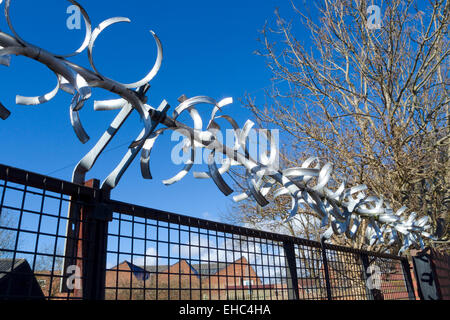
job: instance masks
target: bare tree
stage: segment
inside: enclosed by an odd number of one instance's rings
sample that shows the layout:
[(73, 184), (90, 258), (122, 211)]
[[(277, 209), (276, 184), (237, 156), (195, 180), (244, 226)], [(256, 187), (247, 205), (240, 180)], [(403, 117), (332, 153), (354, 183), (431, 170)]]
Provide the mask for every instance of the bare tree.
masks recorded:
[(16, 232), (6, 229), (11, 226), (13, 222), (12, 216), (10, 212), (6, 210), (2, 210), (0, 213), (0, 258), (10, 258), (14, 255), (11, 252), (14, 248)]
[(62, 269), (63, 261), (62, 257), (64, 254), (61, 248), (59, 248), (55, 251), (54, 245), (51, 241), (41, 245), (38, 254), (34, 258), (34, 262), (33, 267), (36, 272), (43, 271), (50, 272), (53, 274), (60, 274)]
[[(305, 32), (298, 36), (296, 25), (287, 21), (276, 11), (276, 26), (266, 25), (262, 31), (262, 49), (258, 53), (266, 58), (268, 67), (272, 73), (272, 88), (266, 91), (264, 104), (260, 104), (250, 95), (242, 102), (250, 108), (261, 125), (281, 129), (283, 142), (282, 163), (287, 166), (298, 166), (309, 157), (315, 156), (332, 163), (337, 172), (352, 179), (349, 184), (365, 184), (375, 193), (383, 196), (395, 207), (407, 206), (421, 216), (430, 216), (442, 244), (447, 245), (450, 197), (450, 170), (449, 153), (450, 149), (449, 88), (448, 71), (450, 47), (448, 39), (449, 13), (449, 0), (430, 0), (423, 9), (414, 1), (395, 0), (383, 2), (381, 27), (370, 29), (368, 6), (374, 3), (363, 0), (323, 0), (309, 4), (318, 6), (312, 15), (292, 5), (295, 15)], [(276, 223), (288, 216), (288, 199), (277, 198), (269, 208), (262, 209), (248, 201), (236, 206), (233, 211), (233, 219), (256, 227), (262, 225), (266, 228), (283, 228), (290, 234), (318, 239), (322, 230), (312, 210), (303, 209), (299, 219), (293, 224)], [(387, 247), (381, 242), (369, 247), (364, 240), (365, 223), (359, 229), (355, 242), (342, 237), (333, 236), (333, 242), (360, 248), (385, 251)]]

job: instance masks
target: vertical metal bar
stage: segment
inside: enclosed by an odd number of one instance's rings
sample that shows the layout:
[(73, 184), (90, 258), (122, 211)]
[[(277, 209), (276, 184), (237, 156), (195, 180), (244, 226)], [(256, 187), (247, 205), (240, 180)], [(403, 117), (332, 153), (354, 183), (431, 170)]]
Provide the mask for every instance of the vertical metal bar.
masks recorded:
[(283, 246), (286, 259), (286, 262), (288, 266), (287, 271), (288, 300), (299, 300), (299, 292), (297, 270), (295, 253), (294, 242), (283, 242)]
[(329, 273), (328, 262), (326, 252), (325, 242), (325, 238), (322, 238), (321, 241), (322, 256), (323, 268), (324, 269), (326, 285), (327, 295), (328, 300), (332, 300), (331, 286), (330, 281)]
[[(58, 217), (55, 237), (55, 241), (53, 249), (52, 266), (50, 273), (51, 272), (49, 287), (49, 292), (52, 292), (53, 281), (55, 272), (55, 266), (56, 262), (55, 255), (57, 251), (59, 234), (58, 236), (61, 221), (62, 205), (64, 200), (64, 196), (61, 192), (59, 199)], [(63, 275), (64, 277), (65, 272), (63, 270)], [(59, 281), (66, 280), (63, 278)], [(69, 292), (66, 293), (69, 295)], [(66, 281), (63, 282), (66, 283)]]
[[(151, 276), (150, 272), (147, 272), (147, 239), (148, 241), (147, 234), (147, 227), (148, 225), (147, 218), (144, 218), (144, 262), (143, 260), (144, 266), (144, 279), (143, 283), (144, 291), (144, 299), (143, 299), (145, 302), (147, 295), (147, 287), (146, 289), (147, 280), (147, 278), (151, 284)], [(147, 277), (148, 274), (148, 279)]]
[[(16, 260), (18, 260), (17, 258), (17, 254), (19, 243), (20, 235), (22, 228), (22, 224), (24, 211), (25, 201), (27, 193), (28, 183), (26, 183), (25, 183), (21, 202), (19, 219), (14, 243), (15, 242), (12, 261), (11, 268), (11, 273), (15, 272)], [(12, 290), (12, 286), (13, 280), (9, 278), (8, 282), (7, 291), (7, 296), (12, 296), (11, 292)], [(27, 177), (27, 182), (28, 182), (28, 174)]]
[[(133, 267), (135, 263), (134, 260), (134, 249), (135, 225), (135, 215), (132, 215), (131, 230), (131, 240), (130, 238), (131, 244), (131, 260), (130, 262)], [(130, 270), (130, 300), (133, 300), (133, 296), (136, 296), (133, 286), (133, 270)]]
[(279, 288), (282, 292), (282, 287), (279, 287), (277, 286), (279, 278), (277, 274), (277, 265), (275, 262), (275, 245), (277, 245), (279, 244), (272, 239), (271, 246), (271, 261), (274, 267), (274, 274), (272, 280), (271, 278), (271, 282), (275, 284), (276, 298), (276, 300), (280, 300), (279, 297)]
[[(81, 222), (80, 215), (80, 211), (81, 209), (77, 203), (79, 199), (78, 195), (74, 194), (70, 196), (69, 205), (67, 217), (65, 238), (64, 251), (64, 260), (62, 264), (62, 268), (61, 272), (63, 276), (60, 286), (61, 292), (65, 292), (69, 294), (71, 290), (68, 289), (67, 284), (67, 271), (70, 266), (74, 265), (78, 265), (77, 256), (77, 245), (79, 233), (79, 227)], [(61, 216), (59, 215), (58, 219), (60, 220)]]
[[(271, 275), (270, 258), (270, 244), (269, 246), (270, 241), (267, 240), (270, 240), (266, 238), (265, 240), (266, 246), (266, 252), (267, 258), (266, 262), (267, 262), (266, 268), (264, 266), (264, 260), (266, 259), (261, 260), (263, 261), (263, 272), (264, 274), (264, 269), (266, 269), (268, 270), (268, 281), (264, 281), (269, 285), (268, 292), (269, 290), (269, 300), (273, 300), (272, 291), (273, 291), (272, 286), (273, 284), (274, 286), (274, 282)], [(268, 300), (267, 299), (266, 294), (266, 289), (264, 292), (264, 299)]]
[[(178, 277), (179, 287), (179, 300), (182, 300), (183, 295), (184, 291), (184, 286), (182, 283), (182, 276), (184, 279), (184, 272), (182, 272), (181, 267), (181, 262), (182, 260), (185, 261), (182, 258), (181, 249), (181, 232), (180, 217), (178, 217), (178, 230), (177, 228), (178, 234), (178, 240), (177, 244), (178, 248), (178, 260), (180, 264), (179, 265), (179, 271), (180, 273)], [(190, 263), (188, 263), (189, 271), (191, 274)]]
[(228, 270), (228, 259), (227, 240), (227, 234), (228, 233), (224, 232), (224, 243), (225, 261), (225, 272), (226, 280), (225, 284), (226, 296), (226, 300), (231, 300), (230, 297), (229, 286), (230, 286)]
[(168, 222), (167, 225), (167, 252), (168, 270), (167, 274), (168, 280), (168, 300), (174, 300), (176, 299), (172, 299), (171, 290), (171, 283), (172, 275), (173, 271), (171, 271), (172, 262), (171, 261), (171, 247), (170, 226), (170, 222)]
[(157, 220), (156, 223), (156, 282), (155, 286), (156, 294), (156, 300), (162, 300), (160, 299), (159, 286), (159, 280), (160, 276), (159, 269), (159, 261), (160, 257), (159, 250), (160, 246), (159, 233), (160, 224), (159, 226), (159, 220)]
[(407, 287), (408, 296), (409, 300), (416, 300), (411, 274), (410, 269), (410, 265), (407, 258), (404, 258), (401, 260), (403, 272), (403, 276), (405, 283), (406, 289)]
[(241, 299), (244, 300), (246, 300), (245, 295), (244, 282), (245, 270), (242, 258), (244, 253), (243, 244), (244, 241), (247, 241), (247, 237), (242, 235), (242, 232), (240, 232), (239, 235), (239, 254), (240, 258), (239, 265), (240, 273), (239, 271), (240, 279), (240, 289), (242, 297)]
[(237, 285), (238, 285), (236, 281), (237, 280), (236, 271), (235, 257), (235, 233), (231, 233), (232, 241), (232, 254), (233, 252), (232, 258), (233, 270), (232, 275), (233, 273), (232, 280), (233, 278), (234, 294), (234, 300), (237, 300)]
[(119, 213), (118, 218), (118, 225), (117, 244), (117, 254), (116, 273), (115, 292), (115, 300), (119, 300), (119, 284), (120, 262), (121, 264), (120, 257), (121, 237), (122, 213)]
[[(250, 270), (249, 262), (250, 262), (249, 241), (250, 241), (248, 236), (246, 236), (245, 239), (245, 243), (247, 248), (246, 251), (242, 251), (242, 252), (241, 256), (244, 257), (244, 254), (247, 254), (247, 264), (243, 266), (242, 267), (243, 275), (243, 279), (245, 279), (245, 281), (242, 285), (243, 290), (244, 300), (252, 300), (251, 287)], [(245, 288), (245, 283), (249, 283), (250, 285), (246, 286), (249, 288)], [(245, 299), (245, 296), (247, 292), (248, 294), (248, 299)], [(242, 259), (241, 262), (242, 264)]]
[[(44, 187), (42, 190), (42, 197), (41, 199), (39, 220), (37, 230), (36, 238), (36, 242), (34, 248), (34, 257), (32, 267), (32, 272), (36, 274), (36, 264), (38, 256), (39, 242), (41, 233), (42, 219), (43, 215), (42, 214), (44, 211), (44, 206), (46, 194), (46, 189), (45, 184), (44, 182)], [(34, 286), (30, 285), (29, 292), (29, 296), (32, 296), (32, 291), (33, 287)], [(50, 297), (52, 295), (51, 291), (47, 293)], [(44, 295), (46, 295), (46, 292), (44, 292)], [(0, 211), (1, 213), (1, 208)]]
[[(191, 234), (191, 220), (189, 217), (188, 236), (187, 242), (189, 253), (189, 262), (192, 266), (193, 262), (192, 255)], [(189, 286), (190, 290), (189, 295), (190, 300), (193, 300), (193, 297), (192, 293), (193, 289), (192, 284), (192, 271), (189, 276)], [(195, 297), (196, 297), (198, 292), (198, 288), (194, 288), (195, 290)], [(201, 287), (201, 275), (199, 275), (199, 284)], [(198, 270), (200, 267), (199, 265)]]
[(211, 284), (212, 284), (211, 280), (211, 276), (212, 274), (211, 269), (210, 244), (210, 230), (208, 229), (206, 229), (207, 245), (207, 250), (208, 264), (207, 262), (208, 268), (208, 300), (213, 300), (212, 295), (212, 289)]
[(220, 258), (219, 251), (220, 253), (219, 238), (219, 234), (217, 230), (217, 223), (215, 226), (215, 237), (216, 255), (217, 273), (216, 271), (217, 277), (217, 288), (218, 294), (217, 292), (218, 297), (217, 300), (222, 300), (221, 297), (221, 283), (222, 277), (220, 273), (219, 275), (219, 270), (221, 270), (220, 265)]

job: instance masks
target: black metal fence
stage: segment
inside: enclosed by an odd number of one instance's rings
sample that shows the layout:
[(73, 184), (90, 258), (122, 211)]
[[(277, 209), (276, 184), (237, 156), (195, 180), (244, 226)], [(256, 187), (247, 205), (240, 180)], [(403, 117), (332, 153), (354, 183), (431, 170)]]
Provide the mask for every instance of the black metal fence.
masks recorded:
[(0, 165), (0, 299), (65, 299), (154, 300), (276, 300), (299, 299), (322, 300), (415, 299), (407, 258), (357, 250), (185, 216), (115, 201), (98, 189), (98, 182), (92, 181), (83, 186), (5, 166)]

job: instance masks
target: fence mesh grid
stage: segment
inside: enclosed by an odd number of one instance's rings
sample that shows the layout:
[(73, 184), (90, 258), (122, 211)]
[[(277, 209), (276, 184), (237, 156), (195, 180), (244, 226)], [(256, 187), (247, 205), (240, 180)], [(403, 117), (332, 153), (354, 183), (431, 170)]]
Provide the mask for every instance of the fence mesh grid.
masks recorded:
[[(35, 188), (0, 179), (0, 299), (9, 298), (32, 299), (81, 299), (73, 290), (62, 290), (64, 274), (62, 273), (64, 260), (70, 260), (74, 266), (82, 264), (84, 259), (73, 251), (66, 254), (65, 245), (67, 240), (77, 241), (82, 240), (74, 234), (68, 235), (67, 231), (69, 220), (67, 215), (71, 201), (69, 196), (62, 193), (56, 193), (48, 190)], [(84, 206), (81, 202), (72, 202), (73, 205)], [(76, 275), (80, 277), (77, 281), (84, 282), (83, 275)], [(71, 218), (71, 222), (79, 222), (79, 219)]]
[(270, 300), (287, 299), (286, 263), (281, 243), (268, 239), (250, 237), (218, 231), (213, 229), (205, 229), (125, 215), (120, 213), (115, 213), (109, 226), (108, 241), (106, 283), (105, 287), (107, 299), (122, 299), (219, 300), (244, 300), (263, 299)]
[(408, 287), (403, 268), (404, 258), (360, 251), (321, 243), (203, 220), (136, 206), (98, 197), (97, 188), (89, 188), (7, 167), (0, 165), (0, 299), (84, 299), (89, 298), (115, 300), (276, 300), (299, 299), (313, 300), (408, 299)]
[(379, 276), (375, 275), (375, 281), (379, 281), (381, 293), (377, 292), (373, 294), (382, 294), (384, 299), (389, 300), (409, 300), (408, 290), (406, 284), (407, 279), (405, 279), (403, 268), (401, 261), (397, 260), (388, 259), (380, 257), (373, 256), (369, 256), (370, 261), (373, 266), (375, 266), (374, 271), (379, 270)]

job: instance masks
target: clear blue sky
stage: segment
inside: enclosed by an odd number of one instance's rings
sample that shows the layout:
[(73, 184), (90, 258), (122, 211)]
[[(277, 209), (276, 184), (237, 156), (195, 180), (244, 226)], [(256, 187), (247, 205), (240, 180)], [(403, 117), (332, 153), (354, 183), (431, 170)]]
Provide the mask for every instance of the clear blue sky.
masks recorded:
[[(198, 0), (186, 1), (99, 0), (95, 1), (79, 0), (90, 16), (94, 27), (107, 18), (118, 16), (129, 17), (133, 23), (114, 26), (103, 34), (96, 44), (95, 61), (102, 73), (120, 82), (133, 82), (143, 77), (153, 65), (156, 55), (156, 47), (148, 30), (154, 30), (163, 42), (164, 50), (163, 65), (149, 92), (149, 104), (156, 108), (164, 98), (175, 108), (179, 96), (208, 95), (218, 100), (232, 96), (236, 102), (225, 112), (236, 118), (241, 125), (250, 116), (237, 100), (247, 93), (262, 97), (262, 89), (270, 84), (270, 74), (266, 68), (264, 58), (252, 54), (260, 46), (257, 39), (265, 21), (274, 22), (274, 11), (278, 6), (282, 14), (288, 17), (292, 14), (289, 0), (202, 1)], [(10, 68), (0, 66), (0, 101), (13, 113), (9, 119), (0, 122), (0, 163), (69, 180), (74, 166), (91, 148), (118, 112), (93, 112), (93, 99), (118, 98), (101, 90), (94, 90), (92, 98), (81, 112), (82, 123), (92, 139), (84, 146), (77, 139), (70, 125), (68, 110), (71, 96), (61, 91), (53, 101), (40, 106), (31, 107), (15, 105), (15, 95), (35, 96), (51, 91), (56, 84), (54, 75), (36, 61), (14, 56)], [(216, 220), (229, 209), (232, 200), (221, 194), (212, 181), (196, 180), (190, 175), (176, 185), (166, 187), (160, 181), (171, 177), (182, 168), (171, 164), (170, 153), (174, 144), (168, 136), (158, 141), (150, 163), (155, 180), (148, 181), (141, 179), (138, 160), (131, 166), (111, 196), (115, 199), (164, 210)], [(84, 30), (67, 30), (66, 25), (68, 1), (39, 0), (43, 7), (36, 7), (38, 1), (13, 0), (11, 10), (12, 20), (17, 31), (26, 40), (54, 52), (67, 53), (78, 47), (84, 36)], [(128, 145), (143, 128), (136, 113), (127, 122), (107, 149), (115, 149), (104, 154), (87, 177), (103, 180), (118, 163), (126, 151)], [(87, 53), (71, 59), (88, 68)], [(0, 19), (0, 30), (9, 33), (3, 14)]]
[[(263, 102), (263, 89), (270, 85), (270, 75), (263, 58), (253, 53), (262, 47), (257, 40), (266, 21), (274, 25), (274, 10), (278, 7), (282, 16), (288, 20), (292, 18), (291, 0), (230, 0), (221, 2), (212, 0), (169, 1), (117, 0), (79, 0), (88, 12), (94, 27), (106, 19), (118, 16), (129, 17), (132, 24), (119, 24), (106, 31), (96, 43), (95, 58), (97, 66), (102, 73), (116, 80), (129, 83), (141, 79), (153, 65), (156, 55), (156, 47), (148, 30), (154, 30), (164, 45), (164, 61), (159, 74), (153, 79), (149, 93), (149, 104), (156, 108), (164, 98), (171, 104), (172, 109), (177, 106), (177, 98), (185, 93), (188, 97), (207, 95), (219, 100), (226, 97), (234, 97), (235, 103), (224, 110), (242, 125), (251, 116), (238, 102), (247, 92)], [(91, 139), (86, 145), (80, 144), (71, 127), (69, 117), (70, 95), (61, 91), (54, 100), (41, 106), (29, 107), (15, 105), (15, 94), (30, 96), (41, 95), (52, 90), (57, 82), (54, 75), (36, 61), (14, 56), (10, 68), (0, 66), (0, 100), (12, 113), (10, 118), (0, 122), (0, 163), (64, 179), (70, 180), (74, 166), (90, 150), (118, 112), (93, 112), (93, 100), (118, 98), (101, 90), (93, 90), (93, 96), (81, 112), (81, 120)], [(111, 195), (113, 199), (192, 216), (216, 220), (225, 215), (232, 205), (232, 199), (224, 196), (211, 180), (194, 180), (191, 174), (175, 185), (167, 187), (160, 182), (175, 175), (182, 167), (171, 164), (171, 150), (177, 144), (167, 135), (160, 139), (152, 152), (151, 165), (154, 180), (148, 181), (141, 177), (138, 160), (134, 162)], [(49, 0), (13, 0), (11, 10), (12, 20), (17, 31), (26, 40), (51, 51), (61, 53), (70, 52), (77, 48), (84, 38), (84, 30), (69, 30), (66, 26), (68, 2)], [(136, 112), (123, 127), (87, 177), (104, 180), (127, 151), (127, 147), (143, 128)], [(297, 0), (296, 4), (301, 11), (306, 6), (314, 15), (314, 1)], [(70, 60), (89, 68), (87, 54), (84, 53)], [(0, 30), (9, 33), (5, 18), (0, 14)], [(296, 23), (296, 33), (299, 39), (304, 31)], [(51, 222), (44, 222), (49, 233), (53, 226)], [(117, 261), (108, 259), (108, 265), (112, 267)], [(22, 223), (31, 225), (33, 221), (29, 218)], [(31, 240), (21, 242), (31, 246)], [(207, 170), (204, 166), (193, 170)], [(119, 261), (131, 259), (119, 257)], [(308, 41), (306, 32), (303, 40)], [(382, 0), (374, 0), (375, 5)], [(127, 240), (121, 242), (128, 246)]]

